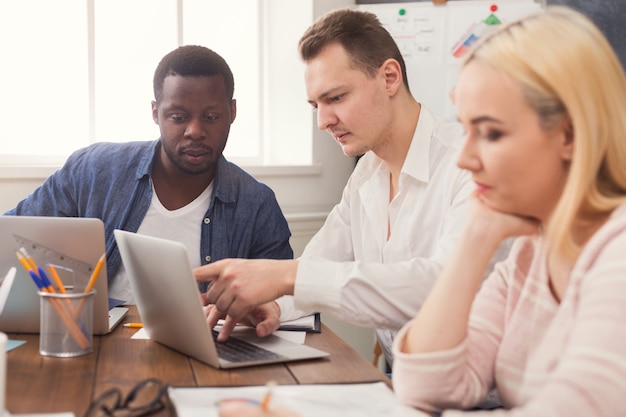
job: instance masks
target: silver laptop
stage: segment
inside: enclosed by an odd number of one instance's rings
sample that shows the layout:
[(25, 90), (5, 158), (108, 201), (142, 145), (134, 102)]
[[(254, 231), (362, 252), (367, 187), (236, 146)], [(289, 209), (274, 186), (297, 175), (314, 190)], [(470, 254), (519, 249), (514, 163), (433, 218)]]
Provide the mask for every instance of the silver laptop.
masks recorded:
[[(196, 282), (193, 276), (186, 252), (186, 248), (182, 243), (119, 230), (115, 230), (114, 234), (136, 299), (138, 310), (145, 329), (151, 339), (194, 358), (216, 368), (231, 368), (325, 357), (328, 353), (272, 335), (265, 338), (258, 338), (253, 329), (234, 332), (226, 343), (214, 341), (214, 332), (208, 328)], [(235, 358), (228, 351), (232, 345), (262, 352), (262, 358), (245, 354)]]
[[(79, 273), (64, 273), (72, 267), (78, 269), (87, 265), (94, 267), (105, 250), (104, 226), (101, 220), (92, 218), (39, 217), (26, 216), (0, 216), (0, 275), (5, 274), (13, 266), (17, 270), (4, 308), (0, 316), (0, 331), (12, 333), (40, 333), (40, 302), (36, 286), (17, 258), (16, 253), (25, 242), (37, 244), (25, 248), (30, 256), (43, 268), (48, 262), (56, 265), (64, 285), (73, 285), (68, 281)], [(100, 335), (110, 332), (122, 319), (129, 309), (125, 307), (109, 308), (106, 265), (104, 265), (94, 287), (96, 291), (94, 303), (94, 334)]]

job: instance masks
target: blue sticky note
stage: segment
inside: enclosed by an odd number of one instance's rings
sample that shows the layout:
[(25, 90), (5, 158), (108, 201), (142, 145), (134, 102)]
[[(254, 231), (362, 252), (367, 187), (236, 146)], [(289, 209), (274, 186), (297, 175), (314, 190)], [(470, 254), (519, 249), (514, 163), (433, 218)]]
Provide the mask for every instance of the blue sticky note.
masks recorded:
[(26, 341), (20, 340), (8, 340), (7, 343), (6, 348), (6, 352), (7, 352), (16, 348), (26, 343)]

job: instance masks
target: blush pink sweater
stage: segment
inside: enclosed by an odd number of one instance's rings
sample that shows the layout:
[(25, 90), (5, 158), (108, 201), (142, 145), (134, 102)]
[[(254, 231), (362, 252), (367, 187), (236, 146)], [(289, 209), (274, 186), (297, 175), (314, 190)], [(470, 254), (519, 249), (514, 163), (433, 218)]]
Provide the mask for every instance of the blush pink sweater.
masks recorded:
[[(586, 417), (626, 416), (626, 206), (620, 206), (585, 246), (575, 265), (561, 303), (557, 303), (549, 289), (545, 254), (541, 237), (523, 237), (517, 239), (507, 259), (499, 264), (484, 283), (473, 304), (467, 337), (461, 344), (449, 350), (424, 354), (399, 353), (398, 345), (406, 336), (407, 325), (400, 332), (394, 345), (393, 386), (401, 403), (428, 410), (472, 408), (483, 399), (491, 388), (496, 387), (505, 408), (490, 412), (473, 412), (471, 416)], [(464, 413), (455, 409), (443, 412), (444, 417), (457, 416)]]

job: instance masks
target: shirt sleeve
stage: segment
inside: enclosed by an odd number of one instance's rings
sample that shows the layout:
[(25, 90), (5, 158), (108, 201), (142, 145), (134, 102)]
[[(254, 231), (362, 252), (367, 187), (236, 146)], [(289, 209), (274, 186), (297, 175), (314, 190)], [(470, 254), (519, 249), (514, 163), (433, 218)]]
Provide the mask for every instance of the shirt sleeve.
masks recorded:
[(289, 320), (294, 320), (314, 313), (317, 311), (313, 311), (301, 310), (295, 307), (294, 296), (283, 296), (275, 300), (280, 308), (280, 320), (281, 322)]
[(76, 185), (73, 180), (84, 176), (78, 174), (85, 151), (85, 149), (81, 149), (70, 156), (62, 168), (57, 171), (50, 176), (38, 187), (29, 195), (17, 204), (16, 207), (6, 212), (5, 215), (38, 216), (78, 217), (78, 209), (76, 195), (75, 197)]
[[(626, 259), (623, 255), (623, 249), (626, 244), (626, 232), (595, 247), (589, 242), (570, 275), (567, 289), (559, 307), (572, 312), (565, 317), (560, 314), (558, 325), (547, 332), (542, 338), (550, 338), (549, 347), (559, 346), (555, 356), (537, 350), (539, 346), (524, 346), (525, 340), (518, 340), (521, 348), (517, 354), (532, 352), (533, 361), (543, 361), (546, 374), (527, 373), (524, 359), (520, 363), (523, 368), (506, 371), (521, 372), (528, 396), (510, 408), (491, 411), (472, 412), (470, 416), (501, 417), (562, 417), (613, 416), (623, 415), (626, 386), (626, 299)], [(394, 347), (396, 354), (394, 365), (394, 388), (401, 402), (426, 409), (466, 408), (475, 405), (476, 398), (483, 396), (492, 376), (498, 348), (501, 344), (506, 315), (512, 300), (501, 300), (497, 293), (510, 298), (517, 291), (497, 291), (506, 280), (490, 278), (478, 295), (472, 312), (471, 327), (463, 344), (452, 350), (426, 355), (400, 353), (397, 348), (406, 334), (404, 328)], [(448, 410), (443, 413), (444, 417), (466, 415), (463, 411)], [(526, 326), (533, 328), (532, 315), (526, 315)], [(505, 338), (519, 338), (514, 332), (507, 332)], [(510, 275), (516, 271), (502, 271)]]
[(393, 369), (394, 389), (401, 402), (416, 407), (433, 411), (449, 408), (466, 408), (475, 406), (482, 401), (493, 386), (494, 366), (504, 327), (504, 314), (506, 307), (508, 284), (506, 278), (514, 267), (514, 262), (510, 259), (497, 265), (495, 269), (482, 286), (473, 303), (467, 337), (461, 344), (449, 350), (420, 354), (402, 353), (399, 348), (404, 342), (410, 323), (403, 328), (394, 342), (394, 364)]

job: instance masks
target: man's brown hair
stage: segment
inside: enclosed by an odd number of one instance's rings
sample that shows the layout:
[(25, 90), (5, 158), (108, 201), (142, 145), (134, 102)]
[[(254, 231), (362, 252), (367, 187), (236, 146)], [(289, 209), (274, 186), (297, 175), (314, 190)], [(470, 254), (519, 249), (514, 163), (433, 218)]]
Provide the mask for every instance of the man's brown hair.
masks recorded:
[(385, 61), (390, 58), (395, 59), (400, 65), (404, 84), (410, 92), (406, 71), (406, 65), (397, 45), (390, 34), (382, 25), (376, 16), (369, 12), (346, 9), (339, 9), (328, 13), (317, 20), (313, 25), (308, 28), (299, 41), (299, 51), (302, 59), (306, 62), (314, 58), (327, 46), (334, 43), (339, 43), (345, 50), (350, 57), (353, 67), (364, 72), (371, 77), (375, 76), (376, 72)]

